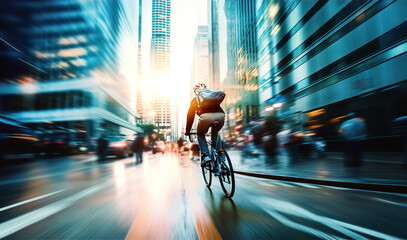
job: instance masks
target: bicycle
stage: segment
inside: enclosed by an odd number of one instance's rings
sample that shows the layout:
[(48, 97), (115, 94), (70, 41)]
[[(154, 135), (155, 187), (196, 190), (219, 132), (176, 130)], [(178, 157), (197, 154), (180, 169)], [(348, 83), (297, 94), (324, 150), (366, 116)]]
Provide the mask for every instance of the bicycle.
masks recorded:
[[(221, 139), (219, 135), (215, 136), (211, 130), (211, 140), (207, 141), (210, 152), (211, 162), (201, 167), (203, 176), (207, 187), (210, 188), (212, 181), (212, 175), (219, 178), (220, 184), (224, 193), (225, 193), (226, 197), (231, 198), (233, 197), (235, 190), (235, 182), (233, 166), (229, 156), (227, 152), (223, 149), (223, 145)], [(211, 128), (215, 127), (220, 123), (215, 122), (210, 125)], [(219, 151), (216, 145), (220, 144)], [(189, 135), (190, 141), (191, 139), (191, 135)], [(192, 134), (197, 134), (195, 133), (189, 133)], [(216, 137), (218, 139), (213, 139)]]

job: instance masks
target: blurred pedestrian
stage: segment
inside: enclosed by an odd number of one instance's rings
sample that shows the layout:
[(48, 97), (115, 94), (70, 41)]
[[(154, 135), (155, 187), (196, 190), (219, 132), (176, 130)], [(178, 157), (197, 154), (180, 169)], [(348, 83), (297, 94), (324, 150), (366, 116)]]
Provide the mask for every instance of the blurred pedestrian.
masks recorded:
[(250, 131), (253, 137), (253, 143), (255, 146), (259, 146), (262, 145), (263, 141), (263, 125), (259, 124), (258, 124), (251, 127)]
[(290, 132), (288, 134), (288, 140), (285, 144), (285, 146), (287, 150), (290, 157), (291, 161), (294, 161), (299, 159), (299, 153), (298, 155), (299, 149), (299, 147), (301, 143), (300, 131), (295, 131), (291, 129), (290, 128)]
[(172, 154), (174, 150), (174, 144), (172, 141), (170, 144), (170, 150)]
[(131, 149), (134, 153), (136, 159), (136, 163), (142, 163), (143, 159), (143, 153), (145, 149), (144, 139), (145, 139), (144, 135), (138, 132), (132, 144), (132, 148)]
[(363, 120), (359, 118), (355, 113), (349, 113), (346, 118), (347, 120), (342, 123), (340, 127), (339, 131), (345, 141), (344, 162), (345, 166), (350, 166), (354, 167), (362, 165), (362, 149), (363, 149), (362, 145), (363, 141), (366, 136), (366, 126)]
[(100, 138), (97, 141), (97, 152), (98, 160), (101, 161), (105, 160), (107, 153), (108, 149), (109, 141), (106, 136), (105, 134), (101, 134)]
[(178, 152), (181, 156), (181, 149), (183, 146), (183, 142), (184, 144), (183, 138), (182, 140), (181, 136), (177, 142), (178, 148)]
[(263, 129), (263, 136), (265, 136), (263, 139), (263, 149), (266, 155), (271, 156), (275, 156), (276, 154), (276, 150), (278, 145), (277, 140), (277, 136), (276, 138), (277, 133), (281, 131), (282, 125), (281, 121), (279, 120), (277, 116), (273, 115), (271, 115), (266, 118)]
[(199, 145), (198, 140), (197, 138), (193, 138), (192, 141), (192, 147), (191, 145), (192, 155), (193, 157), (198, 156), (199, 158), (200, 154), (200, 149)]
[(326, 144), (322, 137), (315, 137), (313, 140), (314, 149), (317, 154), (317, 157), (321, 158), (325, 157), (325, 150)]
[(283, 130), (277, 133), (276, 137), (277, 139), (278, 146), (280, 150), (280, 154), (284, 155), (288, 154), (288, 152), (287, 145), (286, 145), (289, 141), (291, 131), (292, 130), (285, 126)]

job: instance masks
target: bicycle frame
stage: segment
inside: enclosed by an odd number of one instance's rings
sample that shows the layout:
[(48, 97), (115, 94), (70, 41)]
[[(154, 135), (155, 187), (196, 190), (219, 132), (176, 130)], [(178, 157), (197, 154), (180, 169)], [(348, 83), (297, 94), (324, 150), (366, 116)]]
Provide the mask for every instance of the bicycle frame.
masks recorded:
[(214, 171), (216, 166), (217, 169), (215, 169), (219, 172), (220, 172), (219, 155), (219, 154), (215, 147), (213, 146), (212, 145), (212, 140), (207, 141), (208, 143), (208, 147), (210, 147), (212, 166)]
[(203, 177), (207, 187), (210, 188), (212, 181), (212, 176), (219, 177), (220, 184), (224, 192), (228, 198), (233, 197), (235, 190), (235, 181), (232, 163), (228, 154), (223, 148), (223, 144), (221, 139), (219, 135), (211, 133), (211, 140), (207, 140), (207, 144), (211, 160), (209, 164), (201, 165)]
[[(225, 163), (225, 159), (220, 156), (219, 152), (223, 149), (217, 150), (216, 147), (212, 146), (212, 140), (209, 140), (208, 143), (208, 147), (210, 147), (211, 155), (211, 162), (213, 170), (215, 170), (215, 167), (219, 175), (218, 177), (223, 177), (225, 176), (222, 171), (221, 166), (223, 166), (228, 174), (230, 171), (229, 167)], [(230, 180), (228, 175), (227, 182), (228, 183), (230, 183)], [(221, 139), (219, 139), (220, 141), (221, 144)]]
[[(221, 177), (222, 175), (221, 166), (223, 165), (225, 169), (228, 173), (230, 170), (226, 163), (224, 158), (220, 157), (219, 151), (222, 151), (222, 149), (218, 150), (215, 148), (218, 146), (213, 146), (212, 143), (214, 141), (212, 141), (216, 136), (218, 144), (219, 143), (222, 144), (222, 140), (221, 140), (219, 135), (213, 136), (212, 132), (210, 135), (211, 136), (211, 140), (207, 140), (207, 144), (209, 149), (210, 149), (211, 159), (212, 168), (214, 171), (216, 167), (218, 169), (216, 169), (220, 174)], [(196, 133), (192, 133), (189, 135), (196, 135)], [(230, 183), (230, 179), (228, 177), (228, 183)], [(191, 138), (190, 136), (190, 141), (192, 141)]]

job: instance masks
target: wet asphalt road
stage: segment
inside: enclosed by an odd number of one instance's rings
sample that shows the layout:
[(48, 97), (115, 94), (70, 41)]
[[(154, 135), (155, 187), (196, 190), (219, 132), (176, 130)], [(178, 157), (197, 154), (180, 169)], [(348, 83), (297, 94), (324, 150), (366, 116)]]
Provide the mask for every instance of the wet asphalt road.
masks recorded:
[(143, 164), (135, 164), (133, 157), (121, 160), (113, 159), (98, 163), (93, 155), (82, 155), (39, 159), (28, 162), (3, 166), (0, 171), (0, 239), (204, 239), (326, 239), (335, 238), (368, 239), (377, 238), (382, 239), (407, 238), (407, 195), (380, 193), (260, 179), (236, 175), (236, 191), (232, 201), (225, 198), (218, 182), (215, 178), (210, 191), (203, 182), (199, 164), (185, 155), (181, 157), (169, 153), (153, 155), (145, 152)]

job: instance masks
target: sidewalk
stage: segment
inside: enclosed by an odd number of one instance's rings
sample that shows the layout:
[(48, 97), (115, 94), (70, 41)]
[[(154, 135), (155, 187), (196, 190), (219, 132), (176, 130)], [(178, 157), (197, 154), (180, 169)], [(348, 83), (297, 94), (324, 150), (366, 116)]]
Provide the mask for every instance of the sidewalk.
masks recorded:
[(228, 152), (232, 160), (235, 171), (247, 172), (252, 173), (293, 177), (322, 180), (357, 183), (380, 184), (399, 185), (403, 185), (407, 186), (407, 170), (403, 164), (401, 155), (393, 153), (365, 153), (363, 166), (355, 168), (344, 167), (343, 162), (342, 153), (327, 153), (325, 158), (318, 158), (302, 159), (291, 161), (287, 155), (278, 155), (274, 158), (262, 156), (258, 157), (246, 157), (242, 158), (240, 151), (231, 149)]

